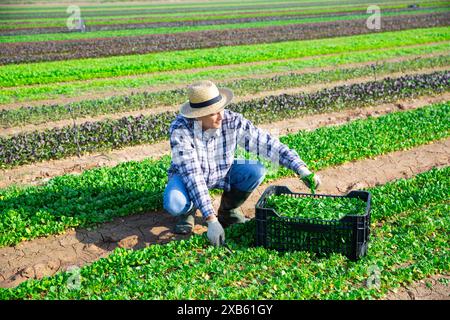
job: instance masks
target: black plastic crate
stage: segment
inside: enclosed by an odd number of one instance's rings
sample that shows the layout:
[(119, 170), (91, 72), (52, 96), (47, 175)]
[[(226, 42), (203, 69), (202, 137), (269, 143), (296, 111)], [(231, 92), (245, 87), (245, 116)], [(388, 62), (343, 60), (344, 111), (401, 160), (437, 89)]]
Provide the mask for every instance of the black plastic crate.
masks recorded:
[[(370, 226), (371, 194), (366, 191), (352, 191), (346, 195), (341, 196), (335, 195), (312, 194), (302, 193), (294, 193), (288, 187), (282, 186), (270, 186), (264, 192), (256, 205), (256, 245), (281, 251), (301, 250), (315, 252), (319, 254), (340, 253), (355, 261), (366, 255), (369, 238)], [(339, 220), (324, 220), (316, 218), (293, 218), (280, 216), (273, 208), (265, 208), (267, 198), (272, 195), (283, 195), (295, 197), (309, 197), (324, 198), (328, 197), (339, 198), (358, 198), (366, 202), (366, 210), (364, 215), (347, 215)]]

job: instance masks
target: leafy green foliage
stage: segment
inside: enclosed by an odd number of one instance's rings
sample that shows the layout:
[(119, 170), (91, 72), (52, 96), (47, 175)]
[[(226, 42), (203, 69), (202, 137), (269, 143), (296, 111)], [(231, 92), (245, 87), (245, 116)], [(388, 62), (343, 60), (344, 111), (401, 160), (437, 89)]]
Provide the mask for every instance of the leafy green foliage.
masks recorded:
[(347, 215), (362, 215), (365, 213), (366, 203), (360, 199), (354, 198), (326, 198), (304, 197), (294, 197), (287, 195), (272, 195), (267, 198), (265, 208), (272, 208), (283, 217), (300, 218), (316, 218), (324, 220), (339, 220)]
[[(450, 168), (434, 169), (408, 180), (399, 180), (386, 185), (368, 189), (374, 196), (377, 205), (373, 207), (373, 219), (371, 239), (369, 243), (369, 255), (357, 262), (351, 262), (338, 253), (323, 259), (309, 252), (280, 252), (252, 246), (255, 229), (254, 219), (243, 225), (233, 226), (226, 230), (227, 241), (235, 252), (232, 256), (222, 247), (217, 248), (209, 246), (205, 236), (193, 236), (189, 240), (174, 241), (164, 245), (153, 245), (138, 251), (117, 249), (109, 256), (82, 268), (79, 289), (71, 289), (66, 285), (71, 273), (63, 272), (41, 280), (29, 280), (12, 289), (0, 289), (0, 299), (359, 299), (380, 298), (391, 289), (434, 274), (450, 271), (450, 255), (448, 251), (448, 232), (450, 224), (448, 197), (450, 188)], [(394, 203), (384, 199), (394, 199), (403, 205), (401, 209)], [(372, 285), (374, 276), (378, 277), (379, 285)], [(422, 200), (418, 202), (408, 201), (411, 196)]]
[[(58, 233), (70, 227), (81, 227), (107, 221), (116, 216), (121, 216), (161, 209), (162, 205), (162, 195), (167, 179), (167, 170), (170, 164), (170, 157), (164, 157), (159, 160), (131, 161), (112, 168), (103, 168), (88, 170), (79, 175), (68, 175), (52, 178), (46, 185), (23, 188), (11, 187), (0, 191), (0, 246), (15, 244), (25, 239), (30, 239), (40, 236)], [(354, 160), (412, 147), (449, 136), (449, 123), (450, 101), (415, 110), (388, 115), (377, 118), (357, 121), (342, 126), (323, 128), (310, 132), (303, 132), (279, 138), (298, 152), (312, 170), (316, 170)], [(266, 176), (266, 182), (280, 177), (293, 175), (292, 171), (282, 168), (274, 174)], [(410, 197), (406, 204), (413, 203), (423, 203), (423, 198)], [(442, 196), (442, 192), (437, 194), (434, 190), (423, 188), (431, 195)], [(400, 202), (390, 209), (396, 208), (405, 209)], [(441, 177), (444, 184), (448, 182), (448, 178)], [(398, 201), (386, 197), (386, 201)]]
[(316, 176), (314, 175), (316, 174), (312, 173), (311, 174), (303, 178), (308, 184), (310, 188), (311, 193), (314, 194), (315, 194), (316, 189), (316, 185), (314, 177)]

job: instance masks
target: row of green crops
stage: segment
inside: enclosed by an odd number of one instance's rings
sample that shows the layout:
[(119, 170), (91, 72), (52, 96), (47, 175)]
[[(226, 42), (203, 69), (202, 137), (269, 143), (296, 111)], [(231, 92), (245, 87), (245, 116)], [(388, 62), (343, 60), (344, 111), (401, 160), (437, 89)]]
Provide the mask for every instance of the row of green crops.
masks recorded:
[[(111, 56), (139, 55), (155, 52), (162, 52), (228, 46), (245, 45), (252, 45), (260, 43), (271, 43), (315, 39), (339, 37), (373, 33), (366, 25), (366, 18), (357, 20), (349, 20), (331, 21), (322, 23), (298, 24), (289, 24), (278, 26), (215, 30), (164, 34), (154, 34), (138, 36), (100, 38), (96, 39), (15, 43), (0, 43), (0, 64), (12, 64), (64, 60), (93, 58)], [(405, 15), (386, 17), (382, 18), (383, 32), (443, 26), (448, 26), (449, 13), (438, 13), (415, 15)]]
[[(236, 0), (228, 0), (224, 1), (217, 1), (210, 3), (204, 2), (178, 3), (174, 4), (166, 3), (168, 4), (148, 3), (149, 4), (141, 3), (134, 4), (130, 3), (125, 4), (117, 3), (95, 4), (95, 0), (93, 4), (84, 4), (83, 8), (84, 10), (93, 12), (101, 10), (127, 10), (131, 9), (172, 8), (175, 6), (176, 8), (211, 7), (220, 6), (226, 4), (233, 5), (237, 5), (242, 2)], [(51, 12), (64, 10), (67, 8), (59, 5), (41, 6), (29, 5), (34, 2), (41, 2), (36, 0), (27, 0), (28, 5), (18, 6), (11, 5), (4, 8), (4, 13), (38, 12)], [(249, 0), (244, 3), (248, 5), (257, 4), (262, 4), (270, 2), (270, 0)], [(283, 0), (283, 3), (295, 2), (299, 0)], [(10, 1), (6, 0), (3, 3), (7, 3)], [(318, 2), (325, 0), (315, 1)]]
[[(294, 23), (303, 23), (317, 21), (327, 21), (340, 20), (344, 19), (353, 20), (355, 16), (366, 19), (368, 15), (366, 11), (355, 11), (353, 12), (327, 13), (312, 15), (297, 15), (289, 13), (285, 15), (271, 16), (243, 17), (232, 19), (219, 19), (197, 20), (163, 22), (105, 25), (87, 24), (86, 29), (87, 33), (68, 32), (67, 27), (39, 28), (25, 28), (6, 30), (0, 30), (0, 42), (11, 42), (22, 41), (33, 35), (41, 35), (36, 38), (28, 38), (28, 41), (56, 40), (69, 39), (82, 39), (91, 38), (92, 33), (95, 37), (122, 36), (130, 36), (154, 33), (154, 29), (160, 29), (160, 32), (167, 28), (165, 32), (172, 32), (180, 30), (184, 27), (190, 28), (195, 27), (217, 26), (227, 24), (238, 24), (262, 22), (267, 22), (271, 21), (277, 23), (281, 21), (290, 20)], [(400, 9), (387, 9), (383, 10), (383, 16), (433, 13), (449, 11), (447, 7), (419, 8), (413, 9), (405, 7)], [(130, 33), (131, 29), (137, 31), (136, 33)], [(117, 34), (113, 31), (119, 31)]]
[(153, 245), (141, 250), (116, 249), (112, 254), (80, 269), (79, 286), (75, 288), (67, 286), (74, 273), (65, 272), (40, 280), (29, 280), (12, 289), (0, 289), (0, 299), (311, 299), (365, 299), (382, 297), (388, 290), (437, 273), (450, 272), (450, 255), (448, 249), (448, 233), (450, 229), (449, 205), (450, 171), (448, 167), (443, 169), (434, 169), (407, 180), (399, 180), (368, 190), (373, 193), (372, 229), (367, 256), (357, 262), (353, 262), (338, 254), (320, 258), (314, 254), (302, 251), (281, 253), (277, 251), (254, 247), (255, 225), (253, 220), (242, 225), (236, 225), (226, 230), (226, 239), (235, 251), (231, 256), (224, 248), (209, 246), (204, 236), (193, 235), (189, 240), (174, 241), (164, 245)]
[[(191, 14), (195, 15), (208, 14), (217, 14), (231, 12), (244, 12), (248, 11), (263, 12), (273, 10), (284, 10), (289, 9), (293, 10), (307, 7), (309, 8), (324, 7), (324, 4), (317, 6), (298, 2), (294, 3), (279, 3), (265, 4), (252, 4), (248, 5), (245, 3), (225, 4), (212, 7), (181, 7), (175, 6), (163, 8), (147, 8), (137, 9), (129, 8), (122, 11), (114, 10), (90, 11), (82, 12), (86, 19), (95, 18), (113, 18), (118, 16), (123, 17), (129, 16), (162, 15), (167, 14), (171, 15), (176, 14)], [(16, 13), (18, 14), (10, 13), (2, 16), (2, 19), (7, 20), (13, 20), (24, 19), (22, 20), (34, 19), (67, 18), (67, 14), (63, 11), (57, 12), (48, 12)], [(381, 2), (388, 2), (385, 0), (381, 0)]]
[[(11, 187), (0, 191), (0, 246), (12, 245), (26, 239), (31, 239), (41, 236), (60, 233), (71, 227), (84, 227), (110, 220), (114, 217), (153, 211), (162, 209), (162, 193), (167, 182), (167, 170), (170, 164), (170, 156), (165, 156), (158, 160), (147, 159), (140, 162), (130, 161), (111, 168), (104, 167), (86, 171), (79, 175), (66, 175), (53, 178), (45, 185), (30, 187)], [(442, 103), (411, 111), (399, 112), (376, 118), (355, 121), (341, 126), (319, 128), (315, 131), (298, 133), (281, 137), (281, 141), (297, 152), (313, 171), (351, 161), (379, 155), (398, 150), (403, 150), (448, 137), (450, 132), (449, 122), (450, 102)], [(285, 176), (291, 176), (295, 173), (280, 167), (278, 171), (266, 175), (266, 182)]]
[[(376, 62), (383, 60), (416, 55), (439, 54), (447, 55), (450, 48), (448, 41), (441, 43), (432, 43), (367, 51), (360, 51), (313, 57), (275, 61), (267, 61), (254, 64), (233, 65), (224, 67), (218, 67), (211, 70), (191, 70), (187, 72), (147, 74), (130, 78), (122, 78), (98, 79), (65, 83), (61, 83), (0, 89), (0, 104), (22, 101), (53, 99), (63, 97), (72, 97), (90, 93), (100, 93), (104, 91), (111, 91), (118, 92), (122, 89), (138, 88), (170, 84), (178, 85), (204, 79), (223, 80), (240, 77), (245, 78), (269, 73), (295, 71), (303, 70), (307, 68), (315, 68), (337, 66), (351, 63)], [(180, 99), (176, 95), (173, 99)], [(170, 104), (177, 100), (170, 100)]]
[[(78, 118), (146, 109), (162, 106), (180, 104), (186, 100), (187, 90), (183, 88), (163, 91), (138, 93), (124, 96), (115, 96), (103, 99), (87, 100), (75, 103), (20, 107), (21, 108), (0, 110), (0, 127), (7, 128), (28, 124), (37, 124), (73, 118)], [(217, 84), (220, 86), (224, 86), (232, 90), (236, 96), (243, 96), (259, 92), (293, 87), (315, 83), (326, 83), (332, 81), (346, 80), (358, 77), (369, 76), (379, 77), (386, 74), (403, 71), (412, 71), (434, 67), (448, 66), (450, 62), (450, 55), (425, 58), (417, 58), (396, 62), (384, 62), (352, 68), (346, 68), (299, 74), (293, 73), (273, 77), (252, 79), (243, 79)]]
[[(347, 20), (367, 19), (368, 14), (357, 14), (349, 16), (330, 16), (305, 18), (301, 20), (297, 19), (287, 19), (271, 21), (263, 21), (240, 23), (233, 23), (209, 25), (191, 26), (147, 28), (103, 31), (98, 31), (83, 33), (57, 33), (34, 35), (0, 36), (0, 43), (31, 42), (56, 41), (67, 40), (118, 37), (126, 37), (131, 36), (133, 37), (145, 35), (189, 32), (209, 30), (218, 30), (248, 28), (254, 28), (280, 26), (292, 24), (299, 24), (323, 22)], [(450, 12), (449, 8), (444, 7), (439, 9), (435, 8), (423, 10), (417, 12), (413, 11), (408, 11), (388, 12), (383, 14), (383, 17), (394, 16), (401, 16), (406, 15), (416, 17), (418, 15), (441, 12)]]
[(8, 65), (0, 67), (0, 86), (7, 87), (68, 81), (141, 74), (145, 73), (187, 69), (221, 65), (230, 65), (258, 61), (265, 61), (277, 59), (285, 59), (337, 53), (346, 53), (364, 50), (386, 48), (450, 40), (450, 29), (445, 27), (441, 28), (415, 29), (411, 30), (326, 39), (299, 41), (291, 41), (278, 43), (236, 46), (179, 51), (131, 56), (73, 60), (61, 62), (58, 61), (19, 65)]
[[(51, 159), (57, 159), (73, 155), (96, 151), (113, 149), (145, 143), (153, 143), (166, 139), (170, 124), (176, 116), (177, 112), (166, 112), (148, 116), (126, 117), (116, 120), (107, 119), (103, 121), (93, 122), (87, 122), (77, 125), (18, 134), (10, 137), (0, 137), (0, 168), (4, 168)], [(245, 101), (235, 104), (230, 104), (228, 108), (243, 115), (258, 124), (273, 121), (290, 118), (310, 113), (317, 113), (339, 109), (360, 107), (376, 103), (392, 101), (425, 93), (439, 93), (449, 89), (450, 72), (445, 71), (428, 74), (421, 74), (413, 76), (406, 76), (395, 79), (387, 78), (381, 81), (375, 81), (357, 84), (340, 86), (308, 94), (269, 96), (259, 100)]]
[[(347, 12), (366, 12), (367, 5), (360, 6), (344, 5), (345, 6), (321, 7), (311, 7), (300, 10), (275, 9), (271, 8), (269, 12), (260, 10), (256, 11), (235, 13), (225, 12), (220, 13), (216, 11), (212, 14), (185, 13), (181, 14), (177, 13), (167, 14), (151, 14), (135, 16), (131, 16), (97, 17), (90, 17), (88, 24), (103, 25), (128, 24), (137, 23), (163, 22), (182, 21), (189, 21), (225, 19), (233, 19), (247, 17), (276, 16), (297, 15), (329, 14)], [(4, 21), (0, 29), (13, 29), (17, 28), (17, 23), (20, 23), (21, 27), (33, 28), (54, 27), (60, 27), (66, 25), (66, 19), (60, 18), (44, 19), (24, 19)], [(405, 9), (405, 3), (400, 4), (389, 4), (383, 5), (383, 10), (396, 9)], [(420, 7), (429, 7), (442, 6), (442, 1), (431, 1), (426, 3), (422, 3)]]
[[(203, 4), (198, 4), (194, 5), (190, 4), (173, 4), (166, 6), (161, 6), (155, 5), (139, 7), (131, 6), (124, 6), (112, 9), (106, 7), (102, 10), (92, 10), (88, 7), (84, 7), (83, 13), (87, 18), (96, 17), (107, 17), (112, 18), (116, 16), (129, 16), (153, 14), (159, 14), (160, 15), (178, 13), (194, 14), (201, 15), (219, 13), (230, 11), (236, 12), (249, 11), (263, 11), (289, 8), (293, 10), (300, 8), (324, 8), (329, 7), (330, 3), (311, 2), (307, 3), (300, 1), (278, 1), (275, 3), (248, 2), (238, 3), (232, 3), (228, 2)], [(67, 16), (64, 10), (42, 10), (13, 12), (10, 10), (0, 13), (1, 18), (7, 20), (21, 19), (58, 18), (66, 18)], [(371, 3), (366, 0), (361, 0), (357, 1), (353, 0), (345, 3), (343, 7), (351, 5), (361, 5), (361, 3)], [(378, 4), (395, 3), (405, 3), (405, 0), (395, 1), (381, 0)], [(336, 1), (332, 1), (336, 6), (343, 5)], [(434, 1), (421, 1), (425, 4)]]

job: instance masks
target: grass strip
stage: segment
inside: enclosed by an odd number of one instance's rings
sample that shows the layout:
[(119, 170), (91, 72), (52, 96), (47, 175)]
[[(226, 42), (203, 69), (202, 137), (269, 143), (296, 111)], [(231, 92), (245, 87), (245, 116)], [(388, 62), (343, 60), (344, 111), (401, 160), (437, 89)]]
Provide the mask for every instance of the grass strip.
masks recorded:
[[(39, 280), (29, 280), (12, 289), (0, 289), (0, 299), (366, 299), (383, 297), (389, 290), (435, 274), (450, 271), (450, 255), (447, 249), (450, 224), (448, 196), (450, 171), (448, 167), (443, 169), (434, 169), (408, 180), (395, 181), (369, 190), (376, 195), (377, 206), (373, 206), (372, 232), (367, 256), (357, 262), (352, 262), (337, 253), (321, 259), (314, 254), (302, 251), (282, 253), (252, 246), (255, 230), (254, 220), (241, 225), (233, 226), (225, 231), (227, 240), (234, 250), (234, 255), (228, 255), (226, 249), (209, 246), (204, 236), (193, 235), (189, 240), (173, 241), (164, 245), (155, 244), (141, 250), (117, 249), (110, 255), (82, 268), (78, 273), (80, 286), (75, 288), (67, 286), (74, 277), (73, 272), (64, 272)], [(396, 183), (408, 183), (407, 193), (396, 193)], [(395, 204), (383, 200), (396, 198), (398, 203), (405, 204), (399, 213)], [(436, 193), (429, 193), (430, 188), (436, 190), (447, 199), (436, 197)], [(409, 201), (410, 196), (423, 200), (424, 204)], [(384, 212), (398, 213), (385, 220)], [(187, 283), (181, 279), (191, 279)]]
[[(41, 186), (23, 187), (14, 186), (0, 190), (0, 246), (11, 245), (41, 236), (60, 233), (71, 227), (87, 227), (111, 220), (115, 217), (148, 212), (162, 209), (162, 194), (167, 183), (167, 171), (171, 161), (169, 156), (165, 156), (158, 160), (147, 159), (140, 162), (132, 161), (120, 164), (111, 168), (104, 167), (85, 171), (80, 175), (66, 175), (53, 178), (47, 183)], [(440, 139), (449, 135), (449, 123), (450, 101), (415, 110), (391, 114), (374, 119), (358, 120), (345, 125), (318, 129), (314, 131), (284, 136), (279, 139), (296, 151), (313, 171), (350, 161), (410, 148)], [(265, 182), (294, 174), (290, 171), (281, 168), (276, 172), (266, 176)], [(441, 174), (447, 173), (442, 179), (448, 197), (448, 168), (447, 171), (435, 171)], [(441, 198), (443, 194), (431, 189), (426, 189), (430, 198), (435, 196)], [(411, 198), (406, 204), (424, 201), (425, 198)], [(403, 204), (397, 204), (396, 208), (401, 207)]]
[[(26, 132), (8, 137), (0, 137), (0, 168), (8, 168), (20, 165), (52, 159), (58, 159), (74, 155), (79, 155), (98, 151), (109, 150), (146, 143), (154, 143), (168, 138), (167, 134), (170, 124), (178, 113), (173, 111), (148, 116), (126, 117), (115, 120), (108, 119), (95, 122), (86, 122), (79, 125), (70, 125), (60, 128), (52, 128), (41, 131)], [(384, 102), (395, 101), (399, 99), (429, 93), (440, 93), (448, 90), (450, 73), (445, 71), (436, 73), (402, 77), (394, 79), (388, 78), (383, 80), (335, 87), (308, 94), (270, 96), (259, 100), (245, 101), (235, 104), (230, 104), (227, 108), (242, 114), (257, 124), (296, 117), (307, 114), (319, 113), (333, 110), (348, 109)]]
[[(180, 104), (185, 101), (187, 94), (186, 88), (146, 93), (139, 93), (121, 96), (115, 96), (103, 99), (87, 100), (75, 103), (34, 106), (26, 106), (14, 109), (8, 109), (0, 110), (0, 127), (7, 128), (29, 124), (38, 124), (67, 119), (88, 117), (147, 109), (173, 104)], [(220, 83), (218, 85), (230, 88), (236, 96), (243, 96), (264, 91), (295, 87), (309, 84), (352, 79), (358, 77), (369, 76), (380, 77), (385, 74), (404, 71), (412, 71), (435, 67), (446, 66), (450, 64), (450, 55), (443, 55), (429, 58), (417, 58), (396, 62), (382, 62), (360, 67), (348, 68), (344, 67), (336, 70), (324, 70), (301, 74), (292, 73), (285, 75), (256, 79), (242, 79)]]
[(83, 59), (60, 62), (48, 62), (18, 65), (8, 65), (0, 67), (0, 87), (12, 87), (20, 85), (45, 84), (58, 82), (141, 74), (153, 72), (170, 71), (221, 65), (230, 65), (248, 62), (295, 58), (336, 53), (352, 52), (371, 49), (389, 48), (431, 42), (446, 41), (450, 39), (450, 28), (438, 28), (414, 29), (411, 30), (326, 39), (299, 41), (292, 41), (277, 43), (189, 50), (129, 56), (125, 56), (91, 59)]

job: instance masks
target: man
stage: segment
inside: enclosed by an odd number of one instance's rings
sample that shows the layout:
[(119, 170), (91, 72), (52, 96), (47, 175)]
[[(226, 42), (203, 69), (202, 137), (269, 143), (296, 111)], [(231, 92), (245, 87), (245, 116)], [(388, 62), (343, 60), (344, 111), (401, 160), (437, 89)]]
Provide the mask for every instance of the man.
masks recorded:
[[(291, 150), (277, 139), (255, 126), (240, 114), (224, 109), (233, 99), (233, 92), (226, 88), (219, 89), (210, 81), (199, 81), (188, 87), (189, 100), (182, 104), (179, 115), (172, 123), (169, 130), (172, 155), (172, 162), (168, 172), (169, 179), (163, 197), (164, 208), (172, 215), (180, 217), (174, 231), (181, 234), (188, 234), (193, 230), (195, 211), (199, 209), (208, 225), (207, 236), (211, 243), (217, 246), (223, 244), (225, 237), (223, 228), (235, 223), (242, 223), (248, 221), (238, 209), (263, 180), (265, 175), (265, 168), (261, 163), (254, 160), (234, 160), (236, 146), (241, 146), (246, 150), (260, 155), (297, 173), (305, 184), (310, 187), (308, 180), (304, 179), (311, 173), (295, 151)], [(208, 189), (224, 189), (218, 212), (214, 211)], [(315, 174), (316, 187), (320, 186), (320, 178)]]

